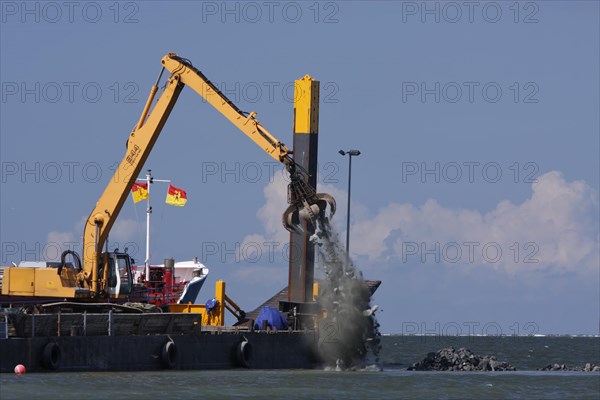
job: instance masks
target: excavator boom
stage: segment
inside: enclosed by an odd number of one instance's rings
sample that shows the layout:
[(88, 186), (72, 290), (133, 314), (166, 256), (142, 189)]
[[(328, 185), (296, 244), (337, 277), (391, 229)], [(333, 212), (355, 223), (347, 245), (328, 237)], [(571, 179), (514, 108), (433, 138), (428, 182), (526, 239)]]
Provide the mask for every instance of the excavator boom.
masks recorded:
[(189, 87), (197, 93), (244, 133), (268, 154), (277, 161), (286, 164), (293, 163), (292, 158), (288, 155), (292, 153), (286, 146), (269, 133), (265, 127), (257, 120), (255, 112), (248, 113), (244, 113), (213, 84), (208, 80), (204, 74), (193, 66), (190, 61), (180, 57), (173, 53), (170, 53), (161, 60), (163, 67), (169, 71), (173, 76), (178, 76), (183, 84)]
[(305, 171), (299, 169), (291, 156), (292, 151), (271, 134), (256, 118), (256, 112), (246, 113), (241, 110), (218, 89), (202, 72), (195, 68), (189, 60), (180, 57), (173, 53), (170, 53), (161, 60), (164, 67), (174, 75), (178, 75), (182, 83), (191, 88), (208, 102), (243, 132), (276, 161), (283, 163), (290, 175), (290, 183), (288, 189), (288, 198), (289, 208), (283, 213), (282, 221), (285, 228), (289, 231), (302, 232), (301, 220), (308, 220), (316, 229), (318, 217), (323, 217), (324, 212), (329, 205), (329, 217), (335, 213), (336, 205), (334, 198), (327, 194), (317, 194), (313, 188), (306, 183)]
[[(329, 208), (329, 216), (335, 212), (335, 200), (327, 194), (319, 194), (307, 183), (306, 172), (297, 167), (288, 148), (269, 132), (258, 120), (255, 112), (243, 112), (187, 60), (169, 52), (162, 60), (162, 68), (157, 80), (151, 91), (139, 120), (129, 136), (125, 154), (115, 173), (89, 216), (85, 225), (83, 239), (83, 256), (76, 268), (62, 268), (66, 265), (64, 253), (60, 268), (23, 269), (14, 267), (5, 268), (4, 280), (14, 281), (11, 285), (2, 288), (3, 295), (13, 293), (38, 296), (38, 292), (51, 297), (90, 299), (101, 299), (108, 296), (115, 297), (131, 289), (131, 261), (127, 253), (111, 252), (104, 247), (108, 242), (108, 235), (118, 216), (137, 177), (140, 173), (174, 106), (183, 88), (187, 86), (196, 92), (274, 159), (283, 164), (290, 175), (290, 183), (288, 189), (288, 201), (290, 205), (283, 215), (283, 225), (290, 231), (301, 231), (301, 221), (308, 221), (316, 229), (319, 221), (328, 217), (325, 210)], [(164, 70), (170, 73), (163, 91), (152, 108)]]

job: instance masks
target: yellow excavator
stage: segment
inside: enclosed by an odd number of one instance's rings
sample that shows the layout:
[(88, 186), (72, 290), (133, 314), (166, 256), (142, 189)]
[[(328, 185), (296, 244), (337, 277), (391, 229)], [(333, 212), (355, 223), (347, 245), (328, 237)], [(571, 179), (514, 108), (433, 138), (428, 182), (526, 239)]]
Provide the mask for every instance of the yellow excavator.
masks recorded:
[[(130, 294), (133, 286), (131, 266), (132, 260), (126, 252), (102, 250), (108, 243), (108, 235), (134, 183), (149, 155), (183, 88), (187, 85), (215, 108), (273, 158), (284, 165), (290, 176), (288, 188), (288, 207), (283, 216), (283, 227), (292, 232), (301, 232), (303, 223), (311, 224), (316, 230), (321, 219), (331, 217), (335, 211), (335, 201), (332, 196), (324, 193), (318, 194), (306, 181), (306, 172), (296, 165), (292, 157), (292, 151), (267, 131), (256, 118), (256, 112), (243, 112), (186, 59), (179, 57), (174, 53), (170, 53), (161, 60), (162, 67), (156, 83), (152, 87), (147, 101), (137, 124), (129, 135), (126, 152), (124, 157), (87, 220), (84, 231), (82, 259), (72, 251), (63, 252), (59, 265), (48, 264), (47, 268), (5, 267), (2, 285), (2, 295), (53, 298), (83, 301), (103, 301), (109, 298), (122, 298)], [(165, 69), (170, 73), (163, 91), (152, 108)], [(74, 261), (67, 264), (66, 259), (70, 255)]]

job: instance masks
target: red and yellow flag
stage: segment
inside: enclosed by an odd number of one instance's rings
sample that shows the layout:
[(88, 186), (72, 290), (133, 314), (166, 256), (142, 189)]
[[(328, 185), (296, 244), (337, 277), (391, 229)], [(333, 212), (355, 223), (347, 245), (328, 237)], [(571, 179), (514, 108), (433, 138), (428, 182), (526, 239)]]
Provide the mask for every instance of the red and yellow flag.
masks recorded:
[(148, 184), (146, 183), (139, 183), (135, 182), (132, 187), (132, 189), (131, 189), (134, 202), (135, 203), (148, 198)]
[(184, 206), (187, 201), (187, 195), (185, 191), (176, 187), (169, 185), (166, 201), (167, 204), (175, 206)]

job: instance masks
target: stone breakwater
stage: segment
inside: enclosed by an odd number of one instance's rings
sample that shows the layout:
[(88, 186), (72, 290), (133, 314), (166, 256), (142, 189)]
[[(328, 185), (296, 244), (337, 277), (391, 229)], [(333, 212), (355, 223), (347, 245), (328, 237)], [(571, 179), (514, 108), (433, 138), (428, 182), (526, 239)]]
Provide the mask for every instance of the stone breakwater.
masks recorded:
[(575, 366), (577, 367), (569, 367), (564, 364), (553, 363), (539, 369), (537, 370), (544, 371), (571, 371), (594, 372), (600, 372), (600, 366), (595, 365), (591, 363), (587, 363), (582, 367)]
[[(455, 349), (454, 347), (448, 347), (437, 351), (428, 353), (426, 357), (421, 361), (414, 364), (406, 370), (415, 371), (516, 371), (516, 368), (507, 362), (497, 360), (496, 356), (490, 355), (482, 356), (474, 353), (468, 349), (464, 348)], [(568, 371), (591, 372), (600, 372), (600, 366), (591, 363), (587, 363), (583, 366), (570, 367), (563, 364), (554, 363), (538, 369), (540, 371)]]
[(465, 348), (461, 348), (457, 350), (452, 347), (442, 349), (436, 352), (431, 352), (421, 361), (408, 368), (408, 370), (425, 371), (513, 371), (517, 370), (513, 366), (506, 362), (497, 360), (495, 356), (486, 355), (484, 356), (478, 355)]

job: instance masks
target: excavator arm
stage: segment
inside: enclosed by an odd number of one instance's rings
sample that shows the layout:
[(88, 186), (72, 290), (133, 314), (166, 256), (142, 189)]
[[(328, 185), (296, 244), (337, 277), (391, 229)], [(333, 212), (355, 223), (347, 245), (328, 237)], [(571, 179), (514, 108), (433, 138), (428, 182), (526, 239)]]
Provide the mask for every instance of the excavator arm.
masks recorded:
[[(126, 153), (114, 175), (87, 220), (84, 231), (83, 246), (83, 267), (77, 276), (80, 286), (89, 288), (93, 296), (106, 291), (108, 264), (106, 253), (102, 253), (102, 249), (107, 242), (108, 235), (134, 183), (150, 153), (184, 86), (188, 86), (202, 97), (274, 159), (283, 164), (290, 175), (290, 183), (288, 189), (288, 201), (290, 205), (283, 215), (283, 224), (287, 230), (300, 232), (301, 221), (306, 220), (316, 228), (319, 219), (328, 217), (325, 213), (328, 205), (330, 217), (335, 211), (335, 200), (329, 194), (317, 194), (313, 188), (306, 183), (305, 172), (296, 166), (289, 149), (272, 135), (268, 131), (256, 118), (256, 112), (244, 113), (187, 60), (170, 53), (162, 59), (162, 68), (156, 83), (153, 87), (138, 123), (129, 136)], [(164, 90), (150, 112), (164, 69), (170, 72)], [(103, 276), (99, 276), (99, 270), (103, 271)]]
[(182, 83), (191, 88), (209, 103), (267, 153), (277, 161), (283, 163), (290, 175), (290, 183), (288, 187), (288, 200), (289, 206), (282, 216), (283, 225), (288, 231), (302, 232), (302, 220), (308, 220), (316, 229), (318, 220), (323, 214), (329, 205), (329, 215), (335, 214), (336, 204), (334, 198), (326, 193), (315, 193), (314, 189), (306, 183), (306, 172), (298, 168), (291, 156), (292, 151), (271, 134), (256, 118), (256, 112), (246, 113), (241, 110), (218, 89), (202, 72), (195, 68), (189, 60), (179, 57), (174, 53), (170, 53), (161, 60), (163, 67), (169, 71), (173, 76), (178, 75)]
[(171, 52), (161, 60), (163, 67), (167, 70), (174, 76), (179, 76), (182, 83), (192, 89), (210, 104), (239, 129), (243, 132), (267, 153), (277, 161), (283, 163), (287, 166), (293, 164), (293, 159), (289, 156), (292, 152), (282, 143), (273, 136), (267, 130), (256, 118), (256, 112), (246, 113), (242, 111), (231, 101), (214, 85), (208, 80), (204, 74), (193, 66), (190, 61), (182, 58)]

